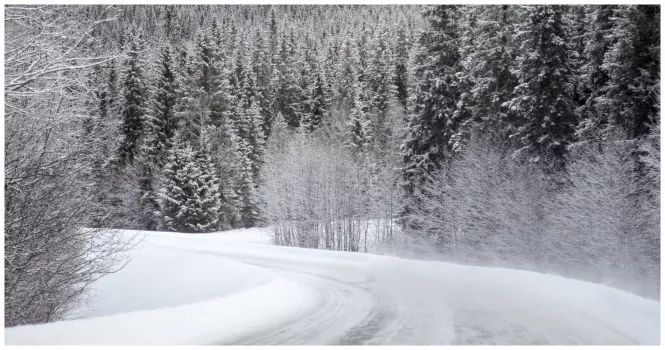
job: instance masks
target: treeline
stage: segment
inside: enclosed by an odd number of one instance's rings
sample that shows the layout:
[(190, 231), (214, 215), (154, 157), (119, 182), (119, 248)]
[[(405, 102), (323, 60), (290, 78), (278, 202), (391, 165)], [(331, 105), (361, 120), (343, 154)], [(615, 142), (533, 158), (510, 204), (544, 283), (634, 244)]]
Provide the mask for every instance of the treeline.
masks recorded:
[(610, 284), (651, 298), (659, 298), (660, 244), (659, 221), (659, 174), (660, 14), (658, 6), (503, 6), (438, 6), (425, 12), (431, 26), (419, 37), (408, 107), (409, 123), (403, 150), (404, 161), (403, 186), (406, 193), (403, 203), (402, 222), (407, 231), (429, 238), (443, 255), (460, 262), (522, 267)]
[[(389, 108), (404, 108), (407, 86), (409, 52), (418, 15), (413, 7), (252, 7), (130, 6), (122, 8), (123, 13), (117, 22), (110, 22), (93, 46), (102, 51), (116, 48), (126, 53), (124, 59), (96, 67), (90, 78), (95, 91), (90, 100), (89, 125), (106, 127), (107, 141), (99, 145), (105, 161), (98, 166), (101, 206), (97, 221), (98, 226), (166, 230), (185, 232), (204, 232), (267, 224), (266, 199), (259, 195), (261, 185), (269, 180), (261, 173), (265, 163), (265, 148), (277, 120), (283, 120), (289, 132), (314, 133), (324, 127), (330, 130), (334, 123), (340, 126), (333, 133), (356, 134), (354, 142), (360, 153), (365, 152), (370, 138), (368, 120), (374, 120), (379, 148), (388, 134), (384, 120)], [(377, 17), (394, 19), (398, 26), (384, 26)], [(328, 18), (345, 16), (347, 26), (341, 26)], [(314, 28), (312, 18), (319, 18), (325, 25)], [(249, 30), (258, 17), (265, 22)], [(199, 25), (192, 28), (192, 18), (200, 18)]]

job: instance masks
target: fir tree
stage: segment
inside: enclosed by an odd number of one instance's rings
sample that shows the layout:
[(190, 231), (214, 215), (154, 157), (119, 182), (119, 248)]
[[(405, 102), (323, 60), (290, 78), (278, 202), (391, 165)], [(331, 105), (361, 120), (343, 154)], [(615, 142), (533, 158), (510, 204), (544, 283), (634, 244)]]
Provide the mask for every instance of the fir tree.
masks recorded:
[(164, 187), (160, 191), (162, 214), (162, 227), (170, 231), (181, 232), (210, 232), (217, 229), (220, 206), (219, 181), (212, 166), (210, 157), (199, 150), (195, 151), (189, 145), (177, 142), (169, 151), (166, 163), (163, 170), (165, 181)]
[(471, 94), (472, 103), (471, 112), (473, 121), (480, 123), (483, 130), (498, 132), (506, 129), (515, 120), (505, 104), (513, 98), (513, 91), (517, 83), (517, 79), (510, 70), (516, 56), (513, 42), (514, 28), (516, 16), (514, 7), (509, 5), (499, 6), (478, 6), (471, 9), (477, 17), (474, 24), (469, 26), (465, 51), (469, 62), (469, 73), (474, 84)]
[(461, 10), (456, 6), (437, 6), (427, 10), (425, 14), (429, 20), (431, 28), (420, 36), (420, 47), (422, 51), (418, 53), (418, 65), (415, 69), (415, 77), (418, 82), (410, 96), (409, 121), (406, 140), (402, 148), (405, 166), (403, 174), (407, 193), (411, 193), (418, 186), (447, 159), (451, 157), (452, 151), (455, 146), (453, 136), (457, 134), (463, 121), (458, 110), (458, 102), (461, 96), (459, 74), (463, 69), (459, 50), (460, 38), (459, 21), (461, 17)]
[(305, 93), (303, 123), (303, 128), (309, 132), (312, 132), (318, 129), (329, 109), (330, 101), (325, 73), (318, 62), (316, 56), (309, 59), (309, 71), (307, 80), (303, 79), (305, 86)]
[(573, 72), (571, 67), (568, 43), (569, 29), (564, 20), (565, 6), (525, 6), (515, 40), (519, 44), (518, 53), (513, 71), (520, 83), (515, 89), (514, 97), (509, 103), (511, 111), (519, 117), (513, 137), (522, 145), (521, 151), (526, 151), (535, 162), (543, 157), (553, 157), (554, 161), (548, 165), (552, 170), (562, 167), (566, 152), (566, 148), (573, 140), (576, 122), (573, 99)]
[(244, 140), (240, 140), (238, 152), (240, 156), (239, 176), (237, 185), (236, 186), (239, 199), (238, 200), (241, 224), (245, 228), (253, 227), (257, 225), (259, 221), (259, 205), (257, 199), (255, 182), (254, 181), (251, 156), (252, 148), (250, 144)]
[(366, 111), (366, 104), (362, 98), (360, 84), (356, 83), (353, 90), (354, 94), (353, 104), (347, 125), (348, 124), (350, 135), (349, 144), (353, 153), (359, 158), (364, 158), (368, 151), (372, 141), (372, 128), (371, 121), (367, 112)]
[(281, 42), (278, 53), (275, 57), (273, 68), (273, 76), (271, 84), (275, 90), (273, 104), (275, 113), (281, 113), (287, 122), (291, 127), (295, 128), (300, 126), (300, 110), (299, 106), (302, 99), (301, 97), (302, 91), (299, 81), (300, 77), (297, 68), (295, 53), (295, 48), (290, 37), (283, 36)]
[(395, 84), (397, 91), (397, 95), (399, 100), (406, 109), (407, 104), (408, 92), (409, 64), (410, 40), (405, 23), (401, 23), (398, 28), (395, 58)]
[(147, 89), (144, 74), (144, 62), (142, 58), (144, 46), (141, 32), (134, 28), (128, 33), (128, 50), (124, 65), (125, 65), (125, 74), (123, 88), (124, 99), (122, 103), (123, 135), (124, 137), (119, 149), (119, 157), (124, 164), (129, 164), (133, 163), (135, 156), (139, 149), (143, 127), (143, 119), (146, 111)]
[(368, 85), (368, 95), (369, 112), (374, 125), (373, 130), (375, 137), (374, 141), (377, 148), (382, 149), (388, 141), (390, 131), (387, 126), (387, 114), (389, 111), (390, 105), (397, 96), (397, 88), (394, 84), (395, 78), (395, 74), (392, 50), (389, 45), (387, 32), (381, 32), (376, 41), (376, 46), (373, 52), (369, 68)]
[(176, 110), (176, 105), (179, 93), (179, 87), (177, 82), (172, 50), (168, 47), (164, 47), (160, 55), (159, 68), (159, 77), (153, 103), (152, 113), (146, 117), (146, 130), (147, 134), (146, 151), (150, 158), (157, 164), (161, 164), (165, 157), (165, 153), (169, 143), (171, 142), (177, 127)]
[(273, 111), (272, 101), (274, 101), (273, 93), (274, 93), (271, 83), (272, 70), (270, 50), (270, 46), (263, 41), (263, 32), (257, 31), (256, 36), (256, 48), (254, 52), (253, 66), (257, 81), (257, 99), (260, 104), (260, 110), (263, 120), (263, 132), (266, 138), (270, 135), (271, 128), (271, 124), (274, 118)]
[(606, 54), (603, 69), (608, 72), (609, 80), (604, 92), (605, 96), (602, 100), (603, 108), (608, 115), (609, 123), (623, 127), (629, 133), (629, 137), (634, 138), (647, 134), (659, 117), (659, 107), (660, 81), (659, 72), (660, 62), (659, 58), (660, 44), (659, 29), (660, 7), (651, 5), (629, 6), (622, 7), (617, 11), (616, 22), (612, 35), (616, 40)]
[(609, 79), (609, 74), (603, 65), (605, 60), (605, 56), (611, 45), (612, 41), (612, 30), (614, 26), (612, 19), (617, 6), (615, 5), (601, 5), (599, 6), (594, 6), (591, 15), (590, 28), (588, 33), (585, 38), (587, 42), (584, 53), (585, 63), (580, 70), (581, 78), (587, 97), (584, 104), (580, 108), (580, 124), (578, 128), (578, 133), (582, 138), (599, 130), (607, 129), (608, 115), (602, 111), (602, 103)]
[(248, 120), (247, 126), (248, 128), (246, 138), (246, 140), (251, 148), (249, 156), (251, 163), (252, 174), (255, 185), (257, 188), (259, 185), (260, 173), (263, 163), (263, 157), (265, 150), (265, 141), (266, 139), (264, 134), (263, 119), (260, 113), (260, 106), (255, 97), (250, 98), (249, 107), (246, 111), (245, 115)]

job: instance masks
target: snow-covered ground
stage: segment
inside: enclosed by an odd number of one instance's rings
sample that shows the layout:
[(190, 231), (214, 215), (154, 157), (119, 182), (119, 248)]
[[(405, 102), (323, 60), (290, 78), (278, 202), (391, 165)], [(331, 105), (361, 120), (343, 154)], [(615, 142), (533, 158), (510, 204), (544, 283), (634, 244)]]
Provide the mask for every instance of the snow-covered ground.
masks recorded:
[(124, 269), (97, 281), (89, 301), (71, 315), (70, 320), (41, 325), (5, 328), (6, 344), (465, 344), (660, 344), (660, 303), (604, 286), (537, 273), (506, 269), (463, 266), (438, 262), (408, 260), (385, 256), (272, 246), (268, 229), (248, 229), (201, 235), (166, 233), (145, 233), (145, 238), (132, 253), (133, 259)]

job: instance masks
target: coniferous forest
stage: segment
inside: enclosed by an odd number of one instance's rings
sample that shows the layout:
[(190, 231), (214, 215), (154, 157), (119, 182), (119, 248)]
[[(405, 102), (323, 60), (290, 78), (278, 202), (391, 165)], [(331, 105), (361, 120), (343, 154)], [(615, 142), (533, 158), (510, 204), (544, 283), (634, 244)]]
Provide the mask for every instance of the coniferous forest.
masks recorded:
[(454, 263), (527, 269), (609, 285), (656, 300), (660, 292), (660, 7), (651, 5), (329, 6), (195, 6), (191, 5), (91, 6), (15, 5), (5, 7), (5, 326), (59, 320), (79, 299), (92, 281), (114, 270), (129, 246), (109, 228), (201, 233), (271, 225), (276, 245), (364, 252), (371, 243), (392, 249), (415, 249)]

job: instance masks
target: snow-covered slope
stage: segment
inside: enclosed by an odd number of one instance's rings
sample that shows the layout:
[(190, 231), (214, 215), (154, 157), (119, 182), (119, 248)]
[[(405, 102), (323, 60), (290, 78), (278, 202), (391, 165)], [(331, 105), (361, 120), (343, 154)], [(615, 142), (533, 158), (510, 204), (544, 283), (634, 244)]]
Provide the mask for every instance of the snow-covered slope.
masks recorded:
[(42, 325), (6, 328), (6, 344), (563, 344), (659, 344), (659, 303), (604, 286), (542, 274), (506, 269), (462, 266), (444, 263), (409, 260), (368, 254), (337, 252), (272, 246), (267, 229), (250, 229), (203, 235), (167, 233), (149, 233), (133, 253), (133, 259), (125, 269), (101, 279), (94, 285), (94, 297), (71, 316), (72, 320)]
[(216, 257), (184, 251), (175, 254), (150, 244), (154, 237), (141, 244), (133, 253), (132, 259), (128, 265), (123, 268), (122, 272), (106, 276), (95, 283), (87, 302), (69, 316), (70, 319), (96, 317), (135, 311), (177, 306), (226, 296), (271, 282), (275, 278), (274, 274), (264, 269)]

